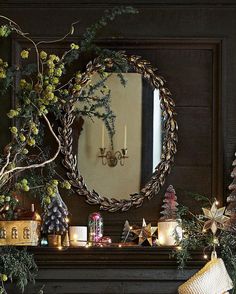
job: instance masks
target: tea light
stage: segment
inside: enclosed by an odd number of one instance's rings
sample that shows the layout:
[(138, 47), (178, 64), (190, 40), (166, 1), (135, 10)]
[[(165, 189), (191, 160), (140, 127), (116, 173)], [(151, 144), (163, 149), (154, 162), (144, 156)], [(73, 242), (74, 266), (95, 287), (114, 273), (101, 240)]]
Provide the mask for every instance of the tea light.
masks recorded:
[(162, 246), (172, 246), (177, 245), (176, 242), (176, 236), (180, 241), (182, 238), (182, 229), (180, 225), (180, 223), (175, 220), (165, 220), (167, 221), (162, 221), (158, 222), (158, 236), (159, 244)]
[(87, 227), (85, 226), (71, 226), (69, 227), (69, 231), (70, 245), (73, 247), (86, 246), (87, 242)]

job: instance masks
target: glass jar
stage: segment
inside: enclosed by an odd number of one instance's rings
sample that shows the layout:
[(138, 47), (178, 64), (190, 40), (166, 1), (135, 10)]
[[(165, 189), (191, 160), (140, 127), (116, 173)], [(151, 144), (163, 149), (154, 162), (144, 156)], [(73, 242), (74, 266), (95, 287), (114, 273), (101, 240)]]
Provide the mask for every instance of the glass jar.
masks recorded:
[(96, 243), (99, 243), (101, 239), (103, 236), (103, 219), (100, 213), (99, 212), (95, 212), (90, 214), (88, 220), (89, 238), (89, 243), (96, 246)]

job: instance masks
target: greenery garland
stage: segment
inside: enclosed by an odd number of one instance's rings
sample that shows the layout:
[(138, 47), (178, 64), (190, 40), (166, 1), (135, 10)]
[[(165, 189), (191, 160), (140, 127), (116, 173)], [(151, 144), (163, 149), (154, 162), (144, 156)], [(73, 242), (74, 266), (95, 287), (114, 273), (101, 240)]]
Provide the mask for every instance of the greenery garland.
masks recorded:
[[(179, 269), (183, 269), (186, 265), (187, 261), (191, 259), (191, 251), (202, 251), (204, 260), (209, 260), (211, 256), (211, 252), (215, 250), (218, 256), (222, 258), (224, 261), (229, 274), (231, 277), (234, 285), (236, 285), (236, 234), (231, 231), (230, 227), (227, 223), (218, 230), (216, 234), (214, 234), (210, 231), (204, 229), (204, 224), (206, 220), (205, 216), (201, 213), (197, 214), (193, 214), (189, 208), (185, 206), (179, 206), (179, 217), (181, 220), (181, 224), (183, 231), (183, 238), (181, 241), (177, 239), (178, 244), (179, 244), (173, 252), (173, 256), (176, 257), (179, 267)], [(206, 197), (202, 195), (191, 193), (187, 193), (191, 196), (197, 201), (199, 207), (210, 207), (212, 204), (210, 200)], [(234, 287), (231, 294), (236, 294), (236, 287)]]
[[(5, 38), (14, 33), (25, 39), (29, 45), (21, 51), (21, 66), (10, 65), (0, 58), (0, 97), (6, 96), (10, 90), (13, 94), (17, 105), (7, 113), (8, 118), (12, 120), (12, 124), (10, 128), (11, 140), (5, 147), (0, 159), (0, 219), (14, 219), (16, 208), (20, 201), (15, 196), (19, 193), (31, 192), (39, 197), (44, 210), (55, 194), (58, 186), (71, 190), (70, 182), (64, 179), (57, 171), (55, 162), (61, 150), (61, 144), (54, 126), (53, 121), (60, 119), (67, 104), (75, 105), (78, 116), (96, 117), (104, 121), (111, 138), (111, 143), (114, 132), (114, 121), (115, 117), (110, 106), (110, 91), (105, 87), (105, 82), (109, 75), (106, 71), (105, 65), (112, 61), (114, 69), (119, 75), (123, 84), (122, 72), (127, 70), (127, 64), (123, 57), (123, 53), (97, 47), (95, 40), (97, 34), (110, 22), (120, 15), (138, 13), (133, 7), (116, 7), (110, 10), (106, 10), (103, 16), (85, 32), (78, 44), (71, 43), (69, 48), (60, 56), (56, 54), (50, 54), (41, 48), (43, 44), (49, 44), (59, 42), (74, 34), (77, 22), (72, 24), (68, 33), (58, 40), (36, 42), (25, 32), (21, 28), (17, 23), (5, 16), (0, 15), (0, 20), (4, 22), (0, 29), (0, 37)], [(21, 250), (13, 247), (2, 247), (0, 253), (0, 277), (2, 284), (0, 288), (0, 293), (6, 293), (4, 282), (14, 280), (22, 293), (29, 280), (33, 282), (37, 272), (37, 267), (32, 256), (25, 249)], [(101, 81), (91, 86), (91, 78), (84, 79), (83, 71), (76, 64), (81, 55), (88, 52), (96, 55), (102, 65), (98, 73)], [(46, 134), (51, 136), (56, 145), (56, 150), (51, 151), (50, 146), (45, 147)], [(32, 63), (30, 59), (34, 59), (37, 61)], [(98, 88), (101, 89), (97, 95)]]

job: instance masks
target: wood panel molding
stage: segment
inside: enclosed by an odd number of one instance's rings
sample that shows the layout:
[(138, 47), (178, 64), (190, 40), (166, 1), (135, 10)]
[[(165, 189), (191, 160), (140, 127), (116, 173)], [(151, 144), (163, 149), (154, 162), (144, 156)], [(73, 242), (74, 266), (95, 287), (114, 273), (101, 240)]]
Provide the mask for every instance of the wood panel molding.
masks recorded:
[(85, 6), (89, 8), (90, 7), (94, 8), (95, 7), (111, 7), (117, 5), (132, 5), (141, 7), (145, 8), (158, 7), (158, 6), (163, 7), (173, 7), (177, 6), (188, 7), (214, 7), (219, 9), (223, 7), (227, 7), (232, 8), (236, 6), (235, 0), (226, 0), (228, 1), (220, 0), (168, 0), (169, 1), (161, 0), (130, 0), (128, 4), (126, 0), (112, 0), (108, 1), (100, 0), (82, 0), (78, 1), (74, 0), (70, 0), (66, 2), (63, 0), (45, 0), (41, 1), (39, 0), (35, 1), (29, 0), (1, 0), (0, 7), (14, 8), (19, 7), (24, 8), (35, 7), (48, 8), (53, 7), (50, 5), (58, 5), (58, 8), (68, 8)]

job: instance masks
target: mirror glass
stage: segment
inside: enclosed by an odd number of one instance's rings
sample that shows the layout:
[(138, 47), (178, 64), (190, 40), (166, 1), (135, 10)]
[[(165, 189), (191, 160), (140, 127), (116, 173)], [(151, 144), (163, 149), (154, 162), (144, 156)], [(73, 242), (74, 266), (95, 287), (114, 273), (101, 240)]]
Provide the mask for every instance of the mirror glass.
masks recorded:
[[(108, 88), (111, 92), (111, 108), (115, 115), (115, 134), (113, 140), (113, 151), (111, 147), (111, 142), (106, 129), (102, 121), (95, 118), (92, 120), (88, 118), (82, 120), (78, 146), (78, 167), (86, 182), (89, 190), (93, 189), (101, 195), (108, 198), (125, 199), (129, 199), (129, 195), (140, 191), (150, 178), (155, 168), (160, 163), (162, 147), (162, 115), (159, 97), (159, 90), (153, 89), (147, 81), (143, 79), (142, 75), (138, 73), (124, 73), (123, 76), (126, 81), (126, 86), (121, 85), (120, 78), (116, 73), (111, 73), (105, 83)], [(93, 84), (98, 81), (99, 75), (95, 74), (93, 77)], [(114, 157), (109, 159), (110, 154)]]

